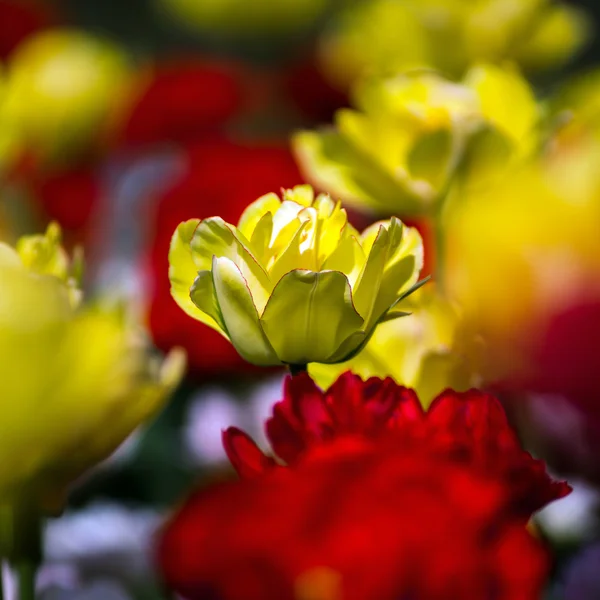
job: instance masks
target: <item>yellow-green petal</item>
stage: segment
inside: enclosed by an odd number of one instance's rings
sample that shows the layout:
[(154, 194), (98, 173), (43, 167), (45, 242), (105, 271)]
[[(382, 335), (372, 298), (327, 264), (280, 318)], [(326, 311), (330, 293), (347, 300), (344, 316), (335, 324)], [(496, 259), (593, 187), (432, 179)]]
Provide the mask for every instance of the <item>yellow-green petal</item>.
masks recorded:
[(200, 222), (193, 235), (191, 242), (192, 256), (198, 271), (211, 269), (213, 257), (226, 257), (233, 261), (238, 267), (251, 290), (254, 301), (259, 311), (262, 310), (273, 287), (264, 268), (250, 251), (250, 242), (236, 229), (219, 217), (213, 217)]
[(219, 324), (208, 314), (197, 307), (190, 297), (190, 289), (198, 274), (198, 270), (193, 260), (190, 244), (194, 232), (200, 221), (196, 218), (182, 223), (178, 226), (171, 241), (169, 256), (169, 277), (171, 284), (171, 295), (179, 306), (190, 316), (221, 332)]
[(362, 327), (363, 319), (353, 307), (349, 282), (344, 274), (336, 271), (324, 271), (318, 272), (295, 270), (285, 275), (276, 286), (261, 318), (262, 327), (282, 362), (290, 364), (302, 364), (310, 362), (329, 362), (343, 340)]
[(256, 306), (248, 284), (237, 265), (227, 257), (218, 257), (214, 256), (212, 270), (215, 293), (224, 323), (230, 339), (237, 351), (245, 360), (260, 366), (269, 366), (281, 364), (262, 328)]
[(274, 214), (278, 210), (281, 205), (281, 201), (277, 195), (272, 192), (261, 197), (247, 207), (242, 214), (238, 223), (238, 230), (247, 238), (251, 238), (255, 228), (264, 215), (268, 213)]
[(213, 276), (211, 271), (200, 271), (192, 284), (190, 291), (190, 297), (193, 303), (204, 313), (214, 320), (222, 334), (226, 337), (228, 337), (221, 313), (218, 304), (213, 281)]

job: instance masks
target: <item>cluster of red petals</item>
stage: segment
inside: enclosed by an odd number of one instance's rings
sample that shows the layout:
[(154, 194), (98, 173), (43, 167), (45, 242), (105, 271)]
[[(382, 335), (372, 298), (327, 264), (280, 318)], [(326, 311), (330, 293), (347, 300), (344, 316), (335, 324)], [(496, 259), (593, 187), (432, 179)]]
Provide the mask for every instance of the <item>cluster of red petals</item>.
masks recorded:
[(294, 469), (274, 469), (257, 478), (245, 479), (194, 493), (165, 529), (158, 544), (158, 560), (167, 584), (190, 600), (442, 600), (538, 600), (547, 574), (548, 558), (541, 544), (528, 531), (521, 519), (513, 515), (511, 492), (502, 481), (472, 469), (468, 464), (428, 453), (405, 453), (389, 438), (385, 443), (368, 445), (355, 438), (339, 438), (328, 447), (314, 447)]
[(267, 423), (267, 433), (277, 456), (286, 466), (263, 454), (249, 437), (235, 428), (224, 433), (225, 449), (243, 479), (194, 493), (165, 529), (158, 543), (158, 560), (167, 583), (189, 600), (482, 600), (538, 600), (548, 572), (548, 557), (542, 546), (528, 531), (525, 523), (533, 511), (570, 491), (566, 484), (550, 481), (542, 464), (522, 450), (497, 399), (475, 390), (462, 394), (446, 391), (424, 412), (414, 392), (390, 381), (373, 378), (365, 381), (347, 372), (326, 393), (317, 388), (306, 374), (287, 380), (284, 399), (275, 405), (273, 416)]
[[(366, 381), (348, 371), (336, 381), (326, 393), (318, 388), (307, 374), (287, 379), (284, 388), (284, 399), (273, 406), (273, 416), (266, 422), (266, 432), (275, 455), (288, 466), (296, 465), (308, 451), (316, 447), (327, 447), (332, 441), (350, 437), (378, 443), (383, 438), (391, 438), (404, 454), (424, 453), (437, 457), (444, 457), (482, 473), (487, 473), (502, 479), (511, 491), (514, 511), (527, 517), (548, 503), (569, 493), (570, 488), (566, 483), (553, 481), (547, 474), (544, 463), (523, 450), (499, 401), (489, 394), (476, 390), (460, 393), (447, 390), (434, 400), (428, 411), (424, 411), (414, 391), (397, 385), (392, 379), (371, 378)], [(263, 453), (245, 433), (236, 428), (231, 428), (223, 433), (224, 446), (231, 462), (242, 477), (254, 477), (270, 469), (280, 468), (278, 462)]]
[(155, 344), (164, 351), (180, 345), (187, 350), (190, 370), (198, 376), (213, 375), (250, 368), (228, 341), (215, 331), (192, 319), (179, 308), (171, 297), (168, 276), (168, 254), (171, 237), (180, 222), (193, 218), (205, 218), (218, 214), (228, 222), (236, 223), (247, 205), (262, 195), (284, 187), (291, 187), (303, 181), (288, 146), (277, 144), (250, 145), (234, 142), (217, 136), (187, 147), (185, 170), (181, 177), (157, 199), (154, 226), (147, 270), (151, 289), (151, 302), (149, 314), (149, 325)]

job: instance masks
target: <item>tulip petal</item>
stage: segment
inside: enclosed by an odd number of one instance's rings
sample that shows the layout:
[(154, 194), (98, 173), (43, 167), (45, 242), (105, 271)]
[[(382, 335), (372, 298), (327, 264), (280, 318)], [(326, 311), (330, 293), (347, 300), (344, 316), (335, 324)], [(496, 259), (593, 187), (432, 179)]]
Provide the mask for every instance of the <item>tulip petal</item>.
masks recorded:
[(260, 323), (256, 306), (248, 284), (238, 266), (230, 258), (214, 256), (212, 270), (214, 287), (218, 303), (227, 332), (232, 343), (243, 358), (252, 363), (261, 366), (268, 366), (277, 365), (281, 363), (264, 333)]
[(397, 248), (391, 246), (392, 242), (397, 246), (402, 232), (402, 224), (397, 220), (392, 220), (387, 227), (385, 223), (379, 224), (377, 234), (368, 254), (367, 260), (359, 276), (353, 292), (353, 300), (358, 311), (367, 323), (370, 319), (381, 283), (385, 266), (389, 256)]
[(210, 270), (214, 256), (229, 258), (237, 265), (252, 292), (253, 300), (259, 311), (263, 309), (273, 288), (265, 270), (250, 251), (250, 242), (238, 231), (219, 217), (213, 217), (200, 222), (193, 235), (191, 242), (192, 254), (198, 271)]
[(374, 326), (388, 310), (391, 306), (396, 304), (401, 296), (403, 298), (417, 288), (412, 287), (417, 283), (419, 274), (423, 264), (423, 253), (421, 236), (415, 228), (404, 228), (401, 242), (395, 249), (392, 247), (384, 266), (381, 277), (380, 283), (367, 327)]
[(218, 331), (222, 332), (220, 326), (210, 314), (200, 309), (192, 300), (190, 296), (190, 289), (198, 274), (197, 268), (193, 261), (190, 243), (196, 229), (200, 221), (196, 218), (182, 223), (176, 229), (171, 242), (169, 254), (169, 277), (171, 284), (171, 294), (175, 301), (188, 315)]
[(281, 201), (277, 195), (273, 193), (269, 193), (256, 200), (247, 207), (242, 214), (238, 223), (238, 230), (247, 238), (251, 238), (257, 225), (264, 216), (268, 213), (274, 214), (281, 207)]
[(344, 198), (346, 203), (361, 208), (367, 206), (378, 211), (402, 210), (404, 214), (418, 214), (424, 211), (423, 199), (404, 182), (382, 168), (373, 157), (356, 147), (336, 131), (326, 130), (321, 132), (303, 131), (295, 134), (292, 140), (294, 152), (299, 163), (320, 188), (329, 190), (334, 194)]
[(261, 318), (261, 322), (269, 340), (283, 363), (292, 364), (304, 364), (308, 362), (330, 362), (330, 358), (336, 351), (342, 341), (362, 326), (363, 320), (352, 305), (351, 288), (345, 275), (336, 271), (324, 271), (318, 272), (295, 270), (284, 275), (273, 291)]
[(350, 334), (347, 338), (343, 340), (334, 354), (330, 358), (329, 362), (333, 364), (341, 362), (346, 362), (358, 354), (364, 347), (370, 338), (374, 330), (368, 332), (361, 330)]
[(217, 323), (225, 337), (229, 337), (225, 334), (226, 329), (218, 304), (211, 271), (200, 271), (192, 284), (190, 291), (190, 297), (192, 301), (200, 310), (208, 315)]
[(329, 270), (340, 271), (346, 275), (353, 290), (359, 275), (365, 264), (366, 257), (357, 238), (353, 235), (345, 235), (337, 247), (322, 265), (322, 270)]
[[(524, 78), (515, 70), (504, 69), (490, 64), (475, 66), (468, 73), (465, 80), (465, 84), (473, 89), (479, 97), (482, 115), (497, 128), (512, 139), (517, 144), (522, 143), (531, 133), (540, 116), (538, 105), (532, 90)], [(512, 102), (506, 102), (505, 98), (510, 98)]]
[[(313, 250), (314, 244), (309, 243), (315, 236), (315, 224), (313, 220), (303, 221), (283, 251), (279, 253), (275, 261), (269, 270), (270, 279), (275, 283), (279, 282), (284, 275), (295, 269), (306, 270), (313, 270), (316, 268), (315, 255)], [(302, 246), (303, 242), (309, 238), (308, 250), (303, 252)]]

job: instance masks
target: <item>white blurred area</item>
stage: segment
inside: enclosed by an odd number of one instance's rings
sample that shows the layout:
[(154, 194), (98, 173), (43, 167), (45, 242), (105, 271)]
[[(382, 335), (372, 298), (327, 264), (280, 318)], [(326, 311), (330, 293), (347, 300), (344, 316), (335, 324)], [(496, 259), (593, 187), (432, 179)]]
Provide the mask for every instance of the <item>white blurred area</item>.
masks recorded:
[(198, 467), (223, 466), (228, 462), (222, 444), (222, 431), (231, 426), (237, 427), (247, 432), (261, 448), (267, 450), (269, 445), (264, 432), (264, 424), (271, 414), (273, 404), (282, 399), (285, 374), (278, 374), (246, 390), (242, 397), (233, 391), (223, 387), (212, 387), (202, 388), (190, 401), (185, 425), (182, 433), (183, 451), (184, 456), (189, 463)]
[(536, 514), (535, 519), (549, 538), (554, 541), (563, 542), (584, 543), (593, 539), (597, 533), (600, 522), (598, 511), (600, 504), (600, 494), (597, 489), (582, 481), (568, 481), (574, 490), (569, 495), (550, 504)]

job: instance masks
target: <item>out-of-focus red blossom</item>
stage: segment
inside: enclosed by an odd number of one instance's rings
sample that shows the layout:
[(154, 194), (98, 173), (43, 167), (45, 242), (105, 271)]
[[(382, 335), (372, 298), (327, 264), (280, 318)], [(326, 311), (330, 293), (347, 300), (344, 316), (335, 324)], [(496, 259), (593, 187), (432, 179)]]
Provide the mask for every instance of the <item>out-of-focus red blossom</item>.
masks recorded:
[(83, 229), (87, 226), (100, 198), (100, 186), (95, 169), (90, 165), (80, 165), (67, 170), (40, 173), (32, 176), (29, 181), (33, 193), (46, 214), (47, 218), (58, 222), (66, 231), (78, 231)]
[(282, 80), (283, 88), (288, 101), (299, 110), (302, 115), (311, 121), (330, 123), (336, 110), (350, 104), (347, 94), (331, 86), (319, 69), (314, 58), (310, 56), (284, 68)]
[(512, 510), (512, 493), (503, 478), (471, 468), (471, 464), (428, 452), (407, 452), (403, 444), (389, 437), (369, 445), (365, 439), (339, 438), (325, 450), (322, 446), (312, 447), (294, 469), (274, 469), (257, 478), (245, 479), (194, 493), (166, 527), (159, 541), (157, 557), (167, 584), (190, 600), (421, 600), (539, 600), (548, 567), (547, 553)]
[(229, 63), (195, 59), (162, 64), (157, 66), (153, 74), (143, 82), (137, 96), (124, 120), (119, 142), (127, 146), (139, 146), (174, 142), (183, 143), (197, 139), (199, 135), (217, 130), (240, 111), (244, 104), (244, 93), (241, 67)]
[[(493, 396), (477, 390), (460, 393), (448, 389), (435, 399), (425, 413), (414, 391), (397, 385), (392, 379), (371, 378), (366, 381), (347, 371), (325, 392), (319, 389), (306, 373), (286, 380), (283, 400), (275, 404), (272, 417), (266, 422), (266, 432), (275, 455), (290, 466), (296, 465), (308, 451), (315, 447), (325, 447), (333, 441), (348, 436), (376, 442), (383, 437), (394, 439), (408, 453), (428, 453), (454, 461), (503, 480), (512, 494), (514, 510), (527, 518), (548, 503), (569, 493), (570, 488), (566, 483), (553, 481), (546, 472), (545, 465), (523, 450), (515, 433), (509, 424), (502, 406)], [(253, 477), (280, 466), (274, 460), (264, 455), (249, 437), (237, 428), (230, 428), (223, 433), (224, 447), (233, 465), (242, 477)]]
[(0, 60), (6, 60), (14, 48), (27, 37), (38, 31), (51, 26), (56, 20), (56, 16), (53, 11), (48, 5), (36, 0), (0, 0)]
[(600, 425), (600, 402), (598, 402), (598, 339), (600, 339), (600, 299), (594, 298), (574, 303), (552, 317), (545, 328), (536, 338), (533, 362), (535, 373), (532, 381), (526, 382), (526, 388), (537, 392), (559, 394), (572, 401), (585, 411), (588, 416)]
[(278, 144), (250, 145), (230, 141), (223, 138), (215, 138), (187, 147), (185, 172), (157, 201), (148, 272), (152, 292), (149, 316), (150, 331), (157, 346), (166, 351), (175, 346), (183, 346), (187, 351), (191, 371), (199, 376), (253, 368), (238, 355), (230, 343), (216, 332), (186, 315), (171, 298), (168, 276), (168, 253), (171, 238), (179, 222), (192, 218), (206, 218), (217, 215), (229, 222), (237, 222), (244, 209), (261, 195), (301, 183), (302, 179), (290, 151), (286, 146)]

